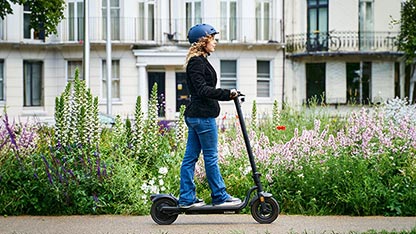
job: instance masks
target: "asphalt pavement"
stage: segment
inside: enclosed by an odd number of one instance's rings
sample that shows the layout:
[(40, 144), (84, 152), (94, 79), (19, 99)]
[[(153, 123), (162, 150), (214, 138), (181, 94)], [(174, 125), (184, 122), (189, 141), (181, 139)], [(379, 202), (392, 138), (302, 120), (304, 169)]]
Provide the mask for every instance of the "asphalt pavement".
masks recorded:
[(232, 234), (269, 234), (273, 233), (308, 234), (312, 234), (359, 233), (371, 230), (384, 231), (409, 231), (416, 228), (416, 217), (383, 217), (379, 216), (361, 217), (339, 216), (314, 216), (280, 215), (276, 221), (271, 224), (259, 224), (250, 215), (238, 214), (232, 215), (180, 215), (176, 221), (170, 225), (158, 225), (154, 223), (150, 216), (130, 216), (110, 215), (88, 216), (12, 216), (0, 217), (0, 234), (114, 234)]

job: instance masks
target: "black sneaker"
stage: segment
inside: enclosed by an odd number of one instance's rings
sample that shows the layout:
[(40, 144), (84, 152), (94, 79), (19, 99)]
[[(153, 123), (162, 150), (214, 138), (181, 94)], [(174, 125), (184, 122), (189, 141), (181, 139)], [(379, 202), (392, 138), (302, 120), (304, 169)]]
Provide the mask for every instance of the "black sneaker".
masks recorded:
[(233, 206), (241, 204), (242, 201), (238, 198), (237, 198), (230, 196), (226, 201), (220, 204), (216, 204), (213, 206)]

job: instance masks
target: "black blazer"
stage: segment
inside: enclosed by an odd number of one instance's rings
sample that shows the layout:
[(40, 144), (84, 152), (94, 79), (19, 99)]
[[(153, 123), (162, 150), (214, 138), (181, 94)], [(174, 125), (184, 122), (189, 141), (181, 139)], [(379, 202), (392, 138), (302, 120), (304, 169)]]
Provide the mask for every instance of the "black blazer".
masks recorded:
[(205, 56), (197, 56), (190, 59), (186, 68), (187, 80), (188, 88), (191, 96), (191, 100), (186, 109), (184, 115), (188, 117), (200, 117), (202, 118), (211, 117), (215, 118), (219, 116), (220, 108), (218, 101), (227, 101), (231, 100), (230, 95), (230, 90), (226, 89), (216, 88), (217, 80), (217, 75), (215, 70)]

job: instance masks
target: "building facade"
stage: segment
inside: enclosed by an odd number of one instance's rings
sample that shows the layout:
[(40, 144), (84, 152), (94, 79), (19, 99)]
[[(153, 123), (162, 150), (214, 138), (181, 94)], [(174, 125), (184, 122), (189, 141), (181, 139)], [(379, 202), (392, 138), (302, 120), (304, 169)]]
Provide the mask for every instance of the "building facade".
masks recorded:
[(401, 0), (352, 0), (348, 1), (336, 0), (295, 0), (286, 2), (285, 20), (286, 47), (285, 51), (288, 59), (286, 62), (288, 82), (285, 88), (287, 96), (289, 102), (298, 104), (314, 102), (339, 105), (346, 104), (362, 104), (377, 103), (392, 98), (399, 97), (404, 98), (408, 93), (409, 77), (406, 73), (405, 65), (402, 53), (397, 51), (395, 39), (399, 32), (399, 25), (392, 24), (392, 19), (400, 19)]
[[(157, 83), (161, 118), (176, 119), (180, 106), (189, 100), (183, 66), (189, 45), (186, 36), (189, 28), (198, 23), (209, 23), (219, 31), (217, 51), (208, 58), (216, 69), (219, 79), (218, 87), (236, 88), (245, 93), (247, 102), (256, 101), (258, 112), (271, 112), (274, 100), (296, 106), (307, 103), (312, 99), (330, 104), (371, 103), (390, 98), (406, 96), (406, 71), (401, 52), (397, 52), (394, 42), (399, 30), (398, 26), (390, 23), (392, 19), (400, 19), (400, 0), (215, 0), (110, 0), (111, 22), (111, 84), (112, 90), (111, 115), (133, 116), (137, 95), (142, 97), (142, 107), (146, 111), (148, 100), (153, 84)], [(84, 0), (67, 0), (64, 20), (58, 25), (58, 34), (45, 37), (43, 32), (29, 28), (28, 20), (32, 11), (25, 6), (13, 5), (14, 13), (0, 21), (0, 107), (6, 107), (9, 115), (21, 119), (28, 117), (46, 118), (54, 115), (55, 99), (74, 78), (75, 69), (79, 68), (83, 80), (84, 38)], [(86, 80), (94, 96), (98, 96), (100, 101), (100, 112), (108, 112), (106, 77), (106, 24), (107, 0), (89, 0), (88, 4), (89, 76)], [(234, 113), (233, 102), (221, 102), (223, 114)], [(247, 113), (252, 105), (242, 105)]]
[[(239, 1), (234, 0), (202, 1), (197, 0), (111, 0), (111, 30), (112, 88), (111, 115), (133, 115), (137, 96), (142, 96), (142, 107), (146, 110), (149, 96), (154, 83), (158, 83), (158, 91), (161, 107), (159, 116), (168, 119), (176, 118), (180, 106), (188, 101), (188, 96), (183, 65), (189, 45), (186, 37), (188, 29), (196, 23), (207, 23), (212, 25), (219, 31), (217, 51), (208, 58), (218, 73), (220, 88), (236, 88), (247, 94), (247, 100), (256, 100), (260, 109), (267, 109), (271, 107), (274, 100), (281, 97), (283, 91), (282, 80), (283, 53), (281, 43), (282, 3), (278, 0)], [(0, 22), (0, 57), (1, 87), (0, 106), (5, 106), (9, 115), (20, 118), (35, 116), (39, 118), (54, 116), (55, 97), (63, 91), (67, 83), (74, 79), (75, 68), (80, 68), (81, 79), (83, 74), (84, 36), (84, 0), (68, 0), (64, 19), (59, 25), (57, 34), (44, 38), (41, 33), (27, 27), (30, 11), (25, 6), (13, 5), (14, 14), (8, 16)], [(107, 101), (106, 76), (106, 0), (89, 1), (88, 9), (90, 57), (88, 86), (100, 100), (100, 111), (106, 113)], [(233, 102), (222, 102), (223, 113), (232, 113), (234, 109)]]

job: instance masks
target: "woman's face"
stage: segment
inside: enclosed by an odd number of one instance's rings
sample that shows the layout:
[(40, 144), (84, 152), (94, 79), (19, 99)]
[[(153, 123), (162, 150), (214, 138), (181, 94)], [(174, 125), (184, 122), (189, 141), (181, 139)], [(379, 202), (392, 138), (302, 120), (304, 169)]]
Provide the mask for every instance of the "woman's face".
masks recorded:
[(206, 52), (211, 53), (215, 51), (215, 49), (217, 42), (214, 37), (213, 35), (208, 41), (208, 42), (205, 48), (206, 50)]

